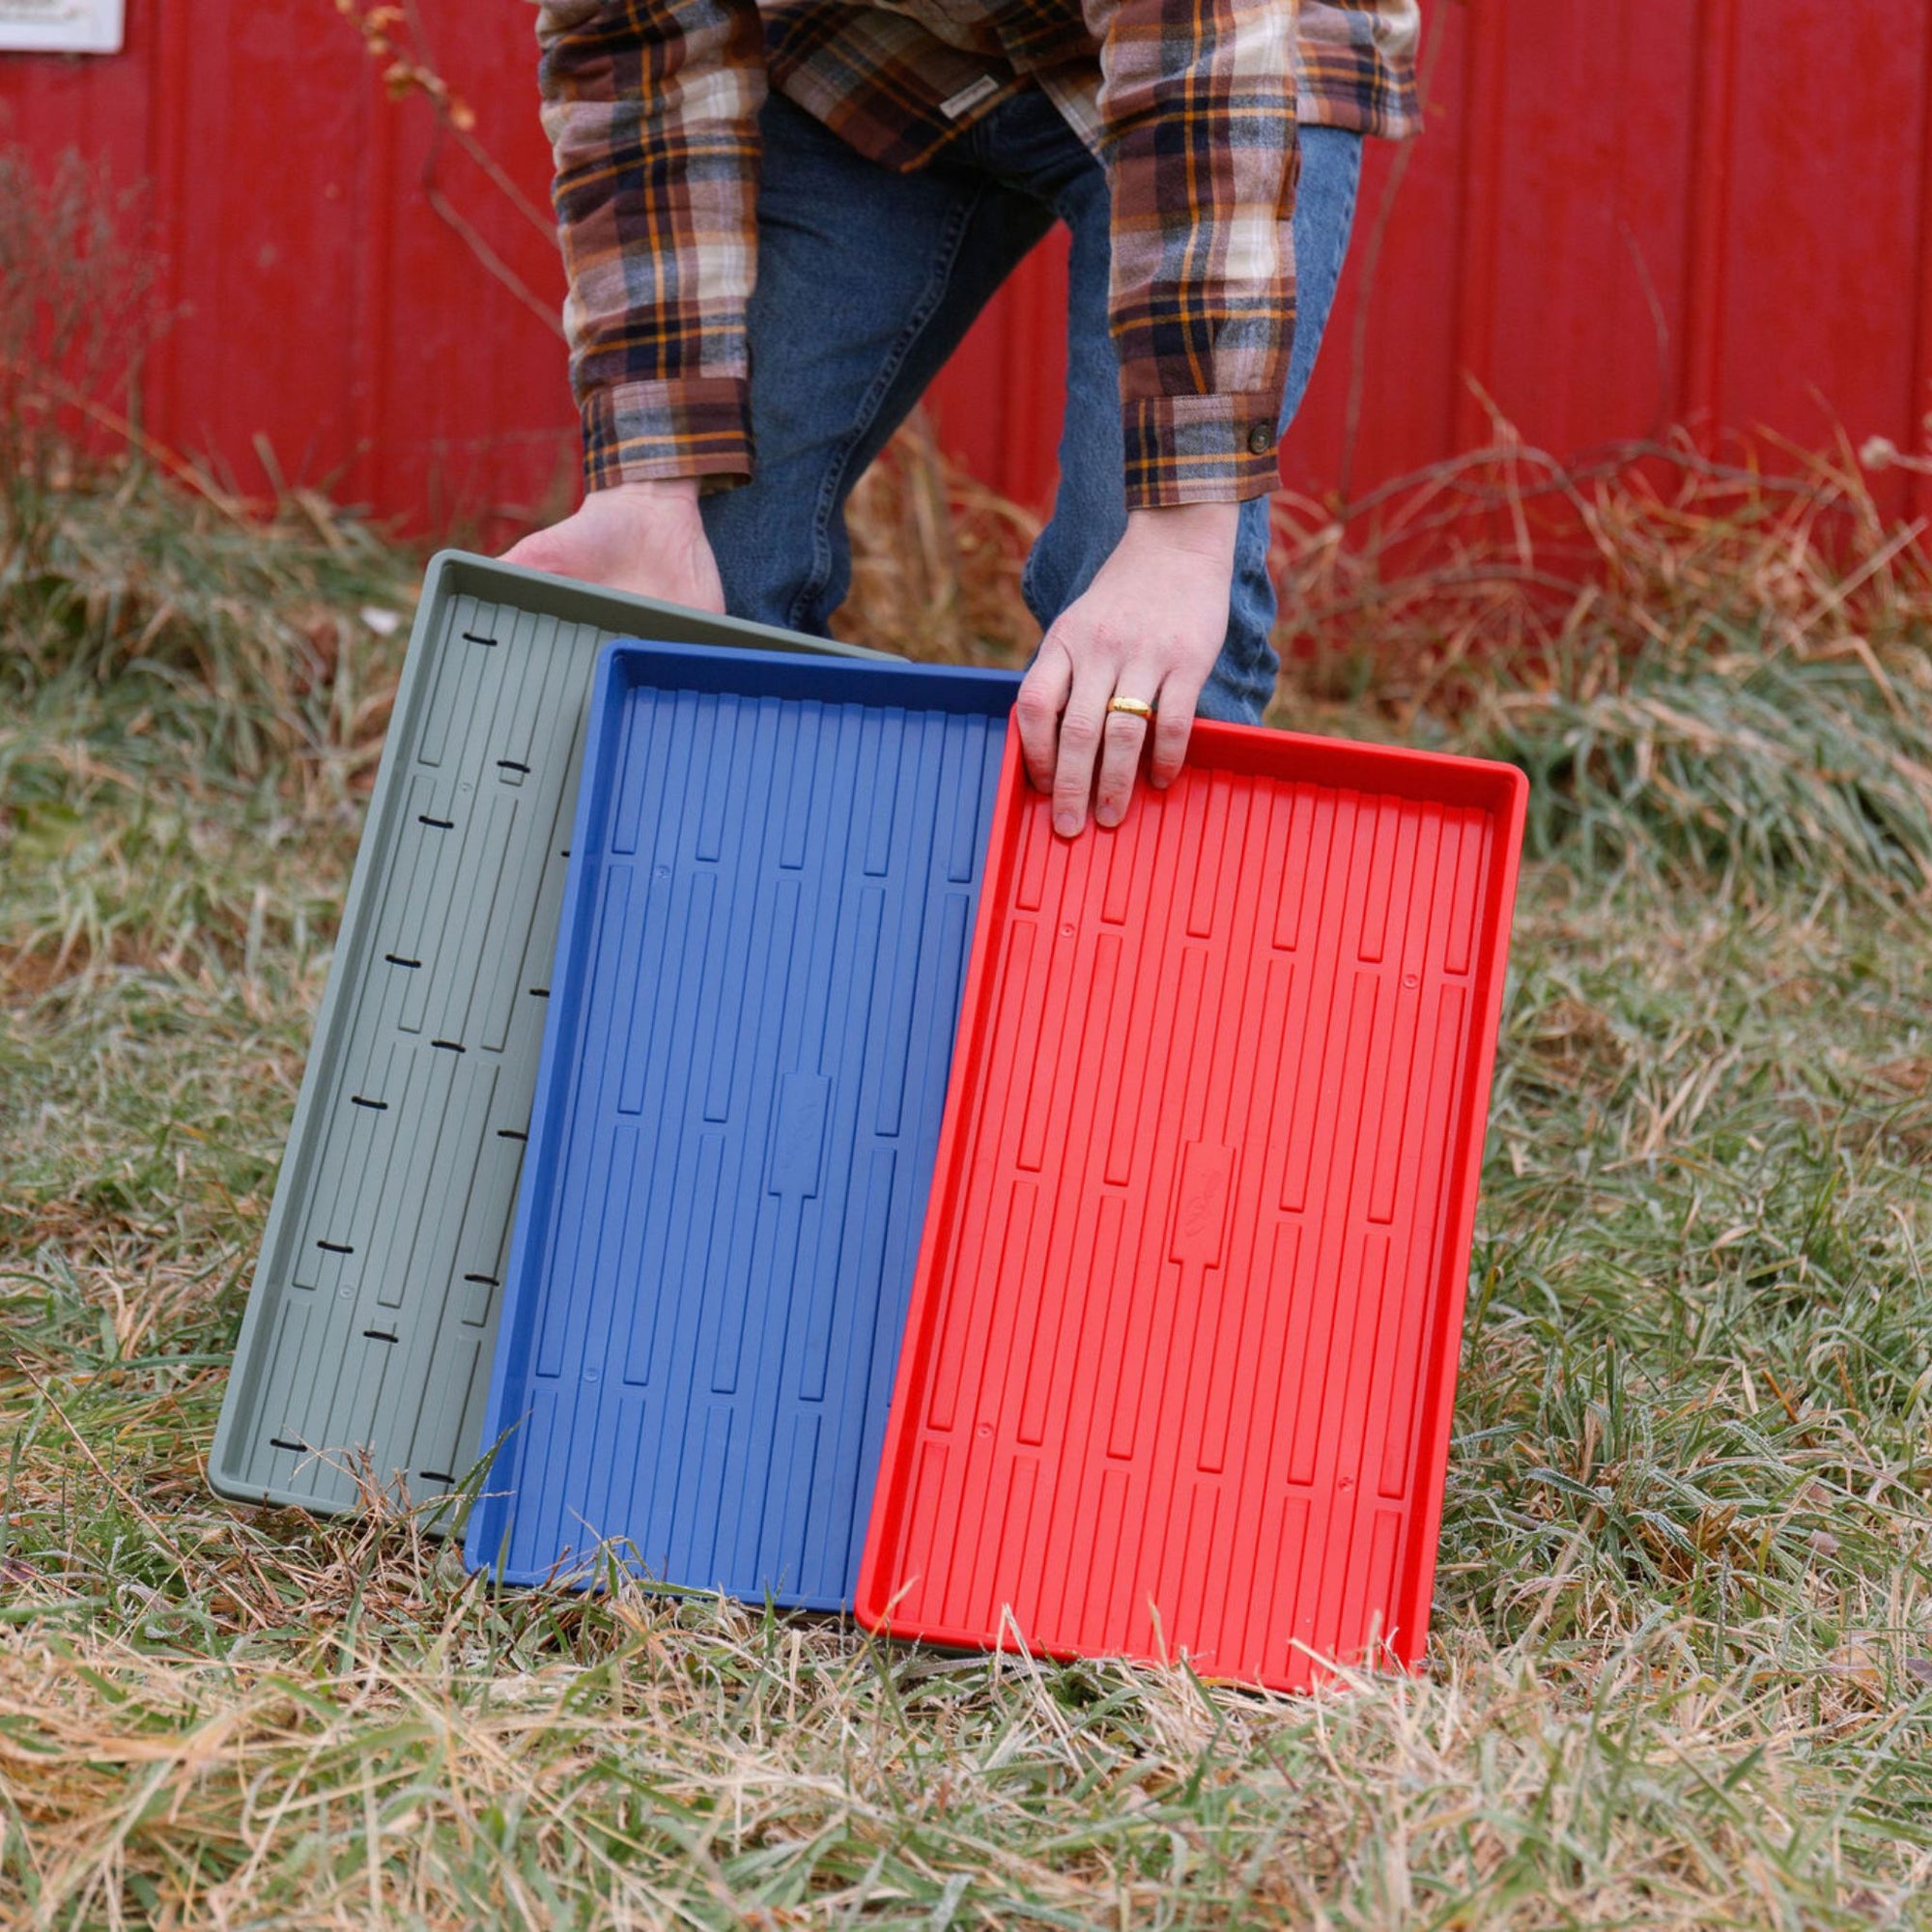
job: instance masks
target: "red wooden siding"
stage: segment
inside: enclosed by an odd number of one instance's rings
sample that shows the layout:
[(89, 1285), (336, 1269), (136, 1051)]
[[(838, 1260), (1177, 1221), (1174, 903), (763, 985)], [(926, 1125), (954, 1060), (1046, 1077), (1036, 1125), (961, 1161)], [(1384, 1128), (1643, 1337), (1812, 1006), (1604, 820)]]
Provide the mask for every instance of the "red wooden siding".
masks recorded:
[[(1932, 10), (1875, 0), (1426, 0), (1430, 128), (1412, 154), (1372, 150), (1351, 258), (1325, 355), (1284, 465), (1292, 488), (1352, 496), (1485, 439), (1485, 394), (1535, 443), (1563, 455), (1686, 422), (1708, 437), (1764, 426), (1811, 446), (1843, 430), (1919, 448), (1932, 393)], [(387, 101), (356, 37), (327, 0), (129, 0), (127, 52), (103, 59), (0, 54), (0, 136), (49, 157), (68, 145), (110, 157), (121, 180), (147, 180), (177, 321), (148, 376), (145, 419), (163, 441), (216, 460), (242, 489), (264, 490), (263, 446), (281, 472), (431, 529), (476, 524), (568, 487), (571, 420), (553, 312), (561, 287), (551, 242), (443, 135), (420, 100)], [(981, 324), (934, 396), (943, 435), (980, 474), (1030, 502), (1050, 493), (1061, 378), (1061, 251), (1050, 242)], [(545, 180), (526, 0), (422, 0), (432, 59), (477, 114), (477, 136), (540, 209)], [(499, 259), (495, 274), (455, 223)]]
[[(327, 0), (129, 0), (126, 53), (102, 58), (0, 55), (0, 135), (51, 156), (69, 144), (110, 158), (118, 180), (146, 180), (175, 318), (145, 384), (147, 424), (166, 443), (213, 457), (250, 493), (267, 487), (258, 441), (288, 480), (324, 483), (336, 495), (436, 528), (505, 504), (529, 505), (563, 475), (571, 412), (554, 316), (562, 294), (554, 240), (514, 209), (435, 125), (421, 99), (389, 102), (356, 35)], [(435, 58), (479, 117), (478, 136), (546, 216), (548, 153), (536, 123), (531, 8), (522, 0), (433, 0), (423, 8)], [(488, 271), (439, 208), (468, 223), (539, 300), (541, 317)]]

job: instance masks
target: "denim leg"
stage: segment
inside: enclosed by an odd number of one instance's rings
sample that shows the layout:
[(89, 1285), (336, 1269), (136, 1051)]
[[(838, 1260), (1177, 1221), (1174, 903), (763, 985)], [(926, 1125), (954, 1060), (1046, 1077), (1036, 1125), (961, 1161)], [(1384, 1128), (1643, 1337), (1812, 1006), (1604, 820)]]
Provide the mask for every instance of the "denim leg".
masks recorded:
[(732, 614), (821, 635), (849, 587), (850, 553), (843, 513), (850, 490), (957, 344), (986, 300), (1052, 222), (1051, 210), (973, 167), (943, 163), (902, 176), (863, 157), (792, 102), (774, 94), (762, 111), (757, 277), (749, 312), (754, 475), (751, 483), (702, 498), (704, 523)]
[[(1044, 627), (1080, 595), (1118, 543), (1125, 528), (1124, 456), (1120, 420), (1118, 364), (1108, 327), (1107, 298), (1110, 248), (1105, 178), (1095, 164), (1089, 179), (1069, 185), (1059, 198), (1059, 211), (1070, 228), (1067, 401), (1060, 448), (1060, 479), (1051, 519), (1028, 561), (1024, 587), (1031, 610)], [(1293, 224), (1298, 310), (1280, 421), (1285, 433), (1306, 391), (1348, 246), (1359, 176), (1361, 136), (1314, 125), (1300, 129), (1300, 180)], [(1236, 722), (1259, 722), (1274, 691), (1279, 663), (1270, 641), (1277, 602), (1268, 570), (1269, 502), (1264, 497), (1243, 503), (1239, 518), (1227, 638), (1197, 707), (1201, 716)]]
[[(1359, 181), (1362, 137), (1354, 132), (1316, 126), (1300, 128), (1301, 173), (1293, 228), (1296, 261), (1297, 315), (1279, 430), (1285, 436), (1306, 391), (1332, 306), (1350, 241)], [(1267, 565), (1271, 540), (1270, 499), (1263, 497), (1245, 501), (1240, 512), (1227, 639), (1197, 709), (1203, 717), (1258, 724), (1274, 693), (1281, 664), (1270, 640), (1277, 612), (1277, 595)]]
[(1021, 587), (1029, 607), (1043, 630), (1084, 591), (1125, 529), (1124, 446), (1121, 415), (1119, 361), (1111, 337), (1108, 299), (1111, 250), (1109, 195), (1105, 176), (1097, 164), (1064, 189), (1058, 209), (1069, 231), (1066, 396), (1058, 453), (1058, 478), (1051, 516), (1026, 560)]

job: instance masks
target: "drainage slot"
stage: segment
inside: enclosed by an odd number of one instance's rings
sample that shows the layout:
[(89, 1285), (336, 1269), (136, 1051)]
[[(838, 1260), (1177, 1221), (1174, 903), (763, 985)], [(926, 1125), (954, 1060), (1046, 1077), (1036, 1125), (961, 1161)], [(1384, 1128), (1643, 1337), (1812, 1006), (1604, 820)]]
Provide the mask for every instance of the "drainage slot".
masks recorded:
[(354, 1246), (318, 1238), (315, 1246), (326, 1252), (346, 1256), (352, 1255), (355, 1251)]
[(420, 968), (423, 962), (419, 959), (407, 957), (393, 953), (385, 953), (384, 956), (386, 963), (412, 969)]
[(542, 999), (548, 999), (551, 995), (551, 988), (547, 986), (533, 986), (526, 989), (530, 996)]
[(387, 1111), (388, 1103), (382, 1100), (359, 1095), (351, 1095), (351, 1105), (376, 1111)]
[(527, 775), (531, 769), (528, 764), (511, 759), (500, 759), (497, 761), (497, 769)]
[(492, 1287), (500, 1285), (498, 1278), (482, 1273), (467, 1273), (463, 1278), (466, 1282)]
[(269, 1439), (271, 1446), (281, 1450), (299, 1452), (305, 1452), (307, 1447), (303, 1441), (272, 1436)]
[(418, 822), (423, 825), (441, 830), (454, 829), (455, 821), (418, 813)]
[(497, 646), (498, 640), (493, 637), (481, 635), (465, 631), (461, 635), (467, 640), (476, 644), (492, 647)]
[(520, 1142), (527, 1142), (528, 1136), (526, 1131), (509, 1128), (497, 1129), (497, 1137)]
[(455, 1479), (452, 1473), (423, 1469), (418, 1471), (419, 1476), (425, 1480), (445, 1483), (453, 1483)]
[(395, 1333), (371, 1329), (362, 1331), (364, 1338), (393, 1344), (399, 1339)]
[(450, 1040), (437, 1038), (429, 1042), (433, 1047), (455, 1052), (461, 1054), (467, 1050), (461, 1043)]

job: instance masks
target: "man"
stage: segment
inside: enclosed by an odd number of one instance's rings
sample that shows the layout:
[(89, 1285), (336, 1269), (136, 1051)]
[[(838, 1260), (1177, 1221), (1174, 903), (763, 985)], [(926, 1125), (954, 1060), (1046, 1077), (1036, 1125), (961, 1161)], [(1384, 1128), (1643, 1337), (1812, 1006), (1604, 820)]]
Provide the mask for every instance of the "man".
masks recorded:
[(1016, 706), (1027, 767), (1064, 835), (1121, 822), (1150, 729), (1151, 782), (1179, 773), (1193, 715), (1258, 721), (1275, 684), (1266, 496), (1277, 480), (1277, 440), (1304, 389), (1348, 242), (1363, 135), (1414, 129), (1415, 0), (541, 0), (538, 29), (588, 492), (579, 512), (513, 548), (510, 560), (821, 634), (848, 584), (844, 498), (1009, 270), (1059, 218), (1069, 226), (1068, 394), (1055, 512), (1027, 564), (1026, 594), (1046, 634)]

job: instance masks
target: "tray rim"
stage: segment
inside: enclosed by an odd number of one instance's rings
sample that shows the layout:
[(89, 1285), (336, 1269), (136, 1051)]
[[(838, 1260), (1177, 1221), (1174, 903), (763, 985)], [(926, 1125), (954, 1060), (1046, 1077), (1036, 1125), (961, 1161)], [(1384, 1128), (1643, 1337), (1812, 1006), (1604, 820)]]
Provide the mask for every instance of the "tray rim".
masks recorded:
[[(819, 694), (746, 691), (746, 681), (808, 685), (859, 670), (879, 682), (881, 696), (869, 709), (899, 709), (917, 693), (937, 696), (947, 686), (1005, 704), (958, 706), (962, 715), (1009, 716), (1021, 680), (1017, 671), (895, 660), (861, 667), (713, 646), (692, 646), (643, 639), (616, 639), (603, 647), (593, 675), (584, 753), (558, 938), (557, 961), (535, 1088), (530, 1141), (522, 1173), (484, 1419), (487, 1458), (494, 1460), (523, 1417), (503, 1420), (510, 1392), (513, 1311), (525, 1306), (533, 1320), (537, 1290), (523, 1289), (526, 1274), (541, 1279), (538, 1262), (548, 1236), (561, 1157), (561, 1114), (575, 1071), (580, 1022), (588, 1006), (589, 936), (607, 850), (593, 816), (593, 762), (612, 759), (622, 731), (623, 696), (652, 681), (641, 673), (655, 664), (683, 667), (694, 677), (656, 688), (728, 691), (736, 695), (811, 697)], [(576, 1568), (511, 1569), (509, 1559), (513, 1492), (491, 1489), (486, 1476), (462, 1530), (464, 1568), (502, 1587), (587, 1589), (599, 1587), (606, 1569), (601, 1554), (616, 1538), (592, 1546)], [(766, 1602), (786, 1608), (834, 1611), (849, 1608), (847, 1599), (767, 1592)], [(649, 1586), (688, 1594), (719, 1594), (714, 1586), (638, 1577)], [(823, 700), (844, 706), (860, 700), (842, 694)], [(527, 1364), (515, 1378), (528, 1387)]]
[[(912, 1421), (923, 1363), (930, 1351), (942, 1301), (936, 1283), (944, 1235), (955, 1212), (971, 1137), (966, 1110), (975, 1099), (979, 1063), (986, 1056), (1003, 899), (1011, 887), (1020, 810), (1032, 789), (1020, 762), (1017, 733), (1009, 733), (972, 941), (934, 1173), (853, 1607), (856, 1623), (882, 1637), (947, 1648), (1077, 1661), (1100, 1654), (1035, 1639), (1004, 1617), (998, 1629), (897, 1620), (885, 1587), (902, 1532), (918, 1433)], [(1495, 760), (1196, 719), (1185, 761), (1189, 770), (1221, 770), (1361, 793), (1486, 809), (1483, 797), (1443, 798), (1445, 785), (1483, 792), (1500, 837), (1481, 920), (1495, 941), (1477, 962), (1474, 1039), (1479, 1052), (1464, 1091), (1472, 1128), (1468, 1152), (1452, 1173), (1449, 1253), (1465, 1253), (1471, 1242), (1530, 782), (1520, 767)], [(1426, 1653), (1455, 1379), (1453, 1356), (1446, 1403), (1437, 1363), (1447, 1338), (1460, 1335), (1467, 1291), (1466, 1260), (1430, 1312), (1418, 1429), (1418, 1467), (1431, 1472), (1395, 1584), (1401, 1638), (1384, 1646), (1393, 1662), (1413, 1670)], [(1275, 1678), (1208, 1671), (1205, 1680), (1293, 1689)]]
[(432, 643), (450, 603), (469, 594), (568, 625), (589, 624), (606, 633), (668, 619), (680, 627), (724, 625), (757, 642), (760, 654), (895, 664), (903, 661), (867, 647), (799, 634), (502, 562), (478, 554), (448, 547), (436, 553), (427, 566), (336, 932), (261, 1239), (255, 1255), (213, 1440), (205, 1456), (205, 1477), (211, 1492), (228, 1502), (297, 1508), (317, 1516), (354, 1515), (360, 1504), (336, 1509), (300, 1491), (245, 1478), (238, 1441), (255, 1407), (237, 1394), (240, 1364), (267, 1347), (272, 1319), (288, 1291), (288, 1281), (270, 1282), (270, 1264), (291, 1237), (289, 1225), (305, 1195), (320, 1150), (313, 1132), (297, 1148), (296, 1125), (314, 1117), (353, 1016), (352, 976), (337, 969), (366, 952), (381, 911), (375, 885), (407, 806), (409, 749), (416, 744), (434, 687)]

